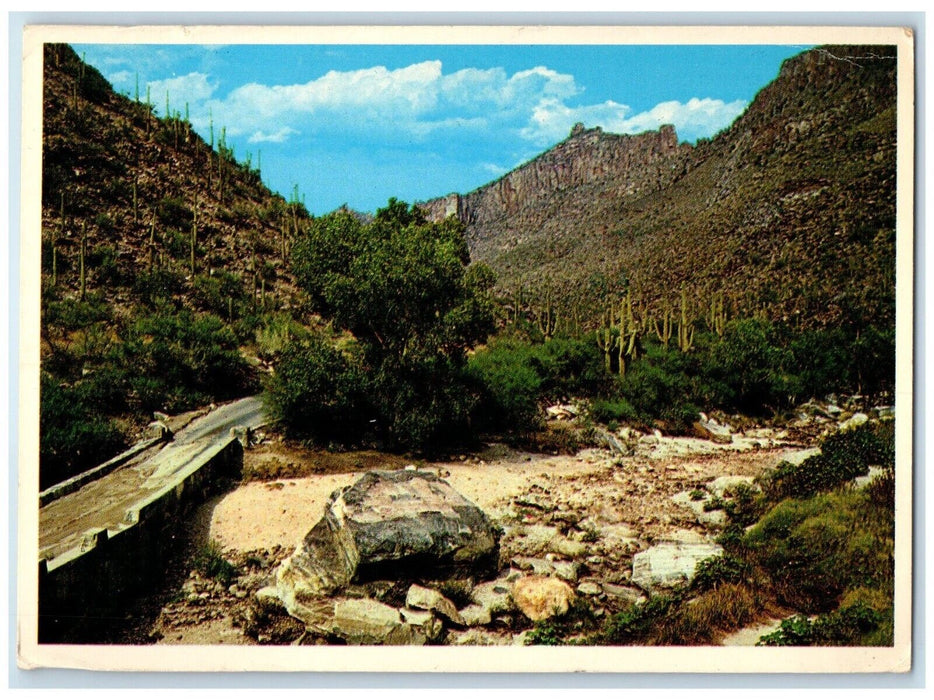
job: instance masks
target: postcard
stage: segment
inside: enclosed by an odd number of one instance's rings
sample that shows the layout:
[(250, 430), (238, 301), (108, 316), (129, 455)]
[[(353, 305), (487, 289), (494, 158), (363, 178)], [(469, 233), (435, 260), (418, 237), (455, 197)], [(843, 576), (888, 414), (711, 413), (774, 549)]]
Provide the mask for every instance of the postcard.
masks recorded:
[(914, 38), (901, 27), (231, 26), (28, 26), (24, 31), (19, 320), (18, 664), (118, 671), (250, 671), (805, 673), (908, 672), (912, 664)]

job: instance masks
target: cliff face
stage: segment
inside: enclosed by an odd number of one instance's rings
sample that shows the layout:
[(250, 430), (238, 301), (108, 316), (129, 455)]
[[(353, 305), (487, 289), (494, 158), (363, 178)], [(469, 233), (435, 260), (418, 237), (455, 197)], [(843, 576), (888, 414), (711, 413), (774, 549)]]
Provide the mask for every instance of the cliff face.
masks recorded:
[(646, 303), (677, 303), (683, 284), (700, 298), (723, 292), (735, 314), (760, 313), (805, 324), (889, 322), (894, 318), (896, 92), (894, 47), (827, 46), (787, 59), (775, 81), (766, 86), (730, 128), (695, 147), (678, 143), (672, 127), (636, 136), (618, 136), (576, 126), (567, 140), (506, 176), (467, 195), (450, 195), (425, 205), (433, 217), (455, 214), (466, 223), (472, 258), (492, 265), (504, 293), (524, 286), (526, 295), (559, 297), (569, 307), (594, 311), (625, 288), (636, 288)]
[(631, 136), (606, 133), (600, 128), (586, 129), (578, 123), (563, 142), (501, 178), (466, 195), (452, 194), (422, 204), (431, 219), (442, 219), (452, 214), (468, 225), (468, 237), (472, 255), (481, 259), (502, 245), (499, 232), (519, 225), (524, 229), (540, 229), (545, 222), (550, 201), (561, 192), (598, 191), (604, 196), (625, 199), (642, 196), (665, 188), (682, 174), (693, 149), (689, 144), (679, 144), (673, 126), (665, 125), (658, 131)]

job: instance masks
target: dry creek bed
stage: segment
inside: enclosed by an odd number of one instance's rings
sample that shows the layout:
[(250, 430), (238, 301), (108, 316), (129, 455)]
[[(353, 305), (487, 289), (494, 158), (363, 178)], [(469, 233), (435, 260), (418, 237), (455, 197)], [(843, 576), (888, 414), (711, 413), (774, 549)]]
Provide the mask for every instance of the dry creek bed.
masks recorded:
[[(633, 554), (659, 542), (710, 543), (718, 533), (715, 525), (699, 523), (697, 513), (672, 501), (676, 494), (701, 487), (722, 475), (755, 477), (802, 447), (780, 442), (761, 430), (755, 437), (737, 436), (729, 446), (693, 438), (658, 438), (639, 443), (634, 455), (625, 458), (602, 449), (587, 449), (571, 457), (531, 454), (496, 445), (481, 453), (446, 462), (419, 463), (418, 467), (438, 474), (503, 526), (500, 575), (534, 573), (557, 575), (569, 583), (598, 616), (609, 615), (629, 605), (641, 593), (629, 584)], [(303, 452), (271, 439), (245, 453), (245, 474), (267, 474), (268, 481), (247, 481), (201, 506), (189, 530), (188, 565), (171, 582), (121, 641), (164, 644), (253, 644), (324, 643), (307, 637), (300, 622), (284, 615), (258, 620), (253, 595), (273, 578), (276, 568), (320, 518), (330, 493), (352, 483), (369, 468), (404, 468), (404, 460), (371, 452), (330, 463), (323, 455)], [(482, 628), (450, 631), (446, 644), (522, 644), (525, 636), (507, 618)], [(236, 568), (236, 575), (226, 584), (189, 569), (191, 555), (210, 540), (219, 544), (225, 556)], [(759, 635), (775, 627), (775, 620), (720, 640), (725, 644), (754, 644)], [(390, 603), (405, 596), (405, 585), (386, 585), (376, 594)], [(372, 587), (356, 594), (373, 595)], [(290, 474), (268, 479), (269, 474)]]

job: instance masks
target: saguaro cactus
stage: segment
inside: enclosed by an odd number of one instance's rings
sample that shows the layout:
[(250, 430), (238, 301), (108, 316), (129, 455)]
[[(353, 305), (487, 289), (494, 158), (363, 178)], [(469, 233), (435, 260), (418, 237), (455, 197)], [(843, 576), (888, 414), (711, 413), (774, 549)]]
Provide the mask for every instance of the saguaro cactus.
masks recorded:
[(149, 241), (149, 273), (151, 274), (154, 268), (156, 247), (155, 242), (155, 230), (156, 216), (154, 212), (151, 221)]
[(541, 309), (536, 315), (536, 324), (546, 340), (550, 340), (554, 335), (558, 326), (558, 313), (553, 304), (550, 292), (545, 295), (545, 300)]
[(79, 265), (79, 280), (80, 298), (83, 302), (86, 296), (86, 267), (85, 267), (87, 248), (87, 239), (86, 224), (82, 222), (80, 245), (79, 254), (80, 258)]
[(613, 333), (613, 311), (612, 307), (608, 307), (603, 316), (603, 322), (600, 328), (597, 329), (596, 338), (598, 348), (603, 351), (604, 357), (605, 370), (609, 374), (612, 370), (612, 352), (619, 346), (619, 336)]
[(196, 255), (197, 233), (198, 211), (198, 198), (196, 192), (194, 201), (193, 218), (190, 239), (190, 266), (192, 278), (195, 274), (196, 270)]
[(684, 285), (682, 285), (681, 292), (681, 318), (678, 330), (678, 337), (679, 349), (683, 352), (687, 352), (693, 347), (694, 329), (693, 318), (689, 319), (688, 310), (687, 294)]
[(653, 317), (651, 320), (651, 324), (656, 335), (663, 346), (667, 348), (673, 333), (673, 314), (669, 303), (666, 301), (661, 313), (661, 323), (659, 324), (658, 320)]
[(712, 297), (707, 317), (707, 323), (709, 328), (716, 333), (719, 338), (723, 337), (725, 329), (726, 317), (726, 313), (724, 305), (723, 293), (719, 292)]

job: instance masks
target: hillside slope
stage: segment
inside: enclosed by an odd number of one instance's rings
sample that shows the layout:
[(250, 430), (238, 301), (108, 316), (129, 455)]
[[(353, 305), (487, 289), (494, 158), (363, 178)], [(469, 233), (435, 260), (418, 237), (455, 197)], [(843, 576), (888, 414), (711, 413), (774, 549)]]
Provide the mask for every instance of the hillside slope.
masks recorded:
[(267, 190), (249, 156), (240, 164), (219, 129), (217, 143), (205, 143), (178, 110), (167, 104), (168, 117), (156, 118), (150, 104), (115, 94), (108, 82), (66, 45), (46, 45), (44, 57), (43, 166), (42, 193), (41, 483), (43, 487), (114, 455), (156, 411), (176, 412), (258, 391), (261, 372), (296, 326), (291, 319), (301, 302), (287, 263), (290, 247), (308, 212), (297, 201), (289, 202)]
[(676, 303), (682, 284), (694, 293), (698, 308), (722, 291), (734, 313), (759, 314), (808, 326), (872, 321), (887, 325), (894, 320), (895, 165), (895, 48), (846, 46), (817, 48), (786, 61), (775, 81), (761, 91), (744, 114), (727, 130), (696, 147), (678, 143), (671, 127), (629, 138), (576, 127), (566, 141), (497, 181), (466, 195), (449, 195), (424, 205), (435, 217), (455, 212), (467, 225), (472, 256), (493, 266), (504, 292), (522, 286), (533, 298), (550, 292), (567, 306), (595, 309), (628, 286), (636, 291), (644, 304)]

